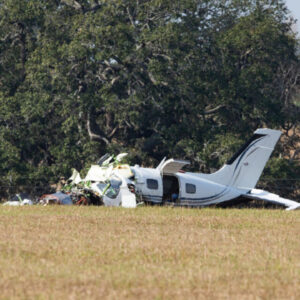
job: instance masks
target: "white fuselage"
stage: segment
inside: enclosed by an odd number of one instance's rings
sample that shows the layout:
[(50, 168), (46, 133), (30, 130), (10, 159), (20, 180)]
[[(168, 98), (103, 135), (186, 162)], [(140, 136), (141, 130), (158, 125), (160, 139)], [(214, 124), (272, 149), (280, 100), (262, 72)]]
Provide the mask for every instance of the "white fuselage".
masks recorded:
[(158, 169), (144, 168), (136, 166), (131, 168), (135, 175), (135, 180), (136, 190), (141, 196), (144, 201), (160, 204), (163, 203), (173, 203), (178, 205), (195, 206), (205, 206), (215, 204), (236, 198), (243, 193), (237, 189), (224, 185), (213, 182), (201, 177), (202, 174), (177, 172), (172, 174), (162, 174)]

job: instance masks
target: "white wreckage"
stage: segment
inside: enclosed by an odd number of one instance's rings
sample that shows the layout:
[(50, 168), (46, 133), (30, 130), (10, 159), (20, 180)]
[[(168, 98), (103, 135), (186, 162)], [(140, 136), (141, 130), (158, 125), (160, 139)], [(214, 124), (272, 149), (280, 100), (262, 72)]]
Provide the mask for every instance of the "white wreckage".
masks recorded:
[(120, 164), (121, 161), (128, 153), (122, 153), (114, 157), (107, 154), (100, 159), (97, 165), (92, 165), (84, 179), (81, 179), (79, 172), (74, 169), (72, 175), (68, 180), (66, 187), (70, 186), (70, 193), (78, 193), (78, 186), (79, 190), (83, 188), (86, 192), (90, 192), (101, 198), (104, 205), (107, 206), (120, 206), (128, 208), (133, 208), (137, 206), (137, 202), (134, 187), (134, 182), (130, 179), (134, 176), (129, 165), (125, 164)]
[(22, 206), (33, 205), (33, 201), (32, 201), (30, 196), (28, 194), (24, 193), (14, 195), (9, 201), (7, 201), (2, 205), (5, 206)]

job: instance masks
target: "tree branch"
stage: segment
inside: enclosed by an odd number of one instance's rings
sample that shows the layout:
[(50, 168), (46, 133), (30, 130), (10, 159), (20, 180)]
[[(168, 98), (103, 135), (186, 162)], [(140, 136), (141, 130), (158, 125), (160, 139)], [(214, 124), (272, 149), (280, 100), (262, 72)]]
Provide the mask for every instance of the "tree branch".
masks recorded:
[(112, 138), (115, 134), (116, 132), (119, 128), (119, 126), (117, 125), (108, 136), (110, 138)]
[(130, 22), (135, 29), (136, 27), (135, 22), (133, 18), (133, 17), (130, 12), (129, 7), (126, 8), (127, 12)]
[(61, 0), (62, 3), (64, 3), (69, 6), (73, 7), (74, 9), (84, 11), (84, 7), (79, 3), (75, 0)]
[(225, 105), (220, 105), (216, 107), (215, 108), (204, 111), (203, 114), (207, 115), (209, 114), (213, 114), (219, 111), (224, 108), (225, 108)]
[(89, 111), (86, 124), (87, 126), (87, 130), (91, 141), (98, 141), (103, 142), (107, 145), (111, 144), (110, 143), (106, 137), (102, 136), (99, 134), (94, 133), (92, 130), (91, 126), (91, 122), (90, 118), (91, 119), (90, 113)]

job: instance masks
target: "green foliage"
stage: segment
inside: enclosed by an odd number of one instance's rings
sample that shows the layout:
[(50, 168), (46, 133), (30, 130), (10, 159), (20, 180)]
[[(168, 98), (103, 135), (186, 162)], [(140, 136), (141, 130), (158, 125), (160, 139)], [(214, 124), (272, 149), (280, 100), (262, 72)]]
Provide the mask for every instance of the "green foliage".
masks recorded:
[(282, 158), (272, 157), (268, 162), (261, 179), (260, 184), (262, 187), (266, 187), (271, 188), (274, 192), (282, 195), (287, 198), (292, 197), (296, 198), (298, 196), (300, 188), (300, 166), (299, 162), (291, 161)]
[(293, 178), (295, 179), (299, 179), (300, 177), (300, 169), (296, 168), (297, 164), (296, 162), (289, 162), (288, 160), (281, 158), (275, 157), (270, 159), (268, 163), (264, 172), (264, 179), (282, 179), (284, 180)]

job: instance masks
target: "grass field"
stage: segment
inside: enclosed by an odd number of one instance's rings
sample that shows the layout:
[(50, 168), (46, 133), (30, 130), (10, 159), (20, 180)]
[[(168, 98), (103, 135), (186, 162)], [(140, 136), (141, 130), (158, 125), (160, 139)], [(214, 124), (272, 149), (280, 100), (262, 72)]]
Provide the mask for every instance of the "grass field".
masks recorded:
[(259, 210), (187, 209), (160, 207), (143, 207), (135, 209), (129, 209), (98, 207), (71, 207), (53, 206), (49, 207), (0, 207), (0, 299), (7, 299), (143, 299), (300, 299), (300, 211), (287, 212), (282, 210)]

